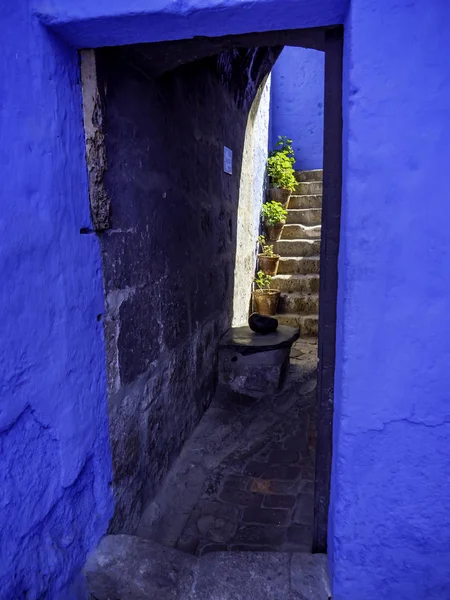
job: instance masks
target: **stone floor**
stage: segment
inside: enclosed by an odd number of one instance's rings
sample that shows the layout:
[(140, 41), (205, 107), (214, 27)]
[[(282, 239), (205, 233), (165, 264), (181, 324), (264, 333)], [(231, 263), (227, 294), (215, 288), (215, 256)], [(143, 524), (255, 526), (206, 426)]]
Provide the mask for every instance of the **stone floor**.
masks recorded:
[(283, 552), (214, 552), (198, 557), (174, 549), (164, 548), (152, 541), (129, 535), (104, 536), (96, 550), (89, 558), (85, 568), (88, 589), (92, 600), (244, 600), (331, 600), (327, 569), (327, 556), (318, 554)]
[(311, 551), (313, 514), (315, 429), (315, 398), (317, 355), (317, 343), (313, 340), (299, 340), (292, 349), (290, 370), (282, 390), (277, 395), (256, 400), (219, 389), (214, 400), (177, 460), (156, 499), (146, 508), (137, 534), (150, 540), (200, 556), (213, 551), (274, 551), (307, 552)]

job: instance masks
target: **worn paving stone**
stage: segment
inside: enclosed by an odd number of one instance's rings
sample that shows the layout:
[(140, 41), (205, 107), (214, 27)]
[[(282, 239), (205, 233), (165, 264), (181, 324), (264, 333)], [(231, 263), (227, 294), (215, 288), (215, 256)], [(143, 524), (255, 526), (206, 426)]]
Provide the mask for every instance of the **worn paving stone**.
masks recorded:
[(283, 495), (288, 494), (296, 494), (300, 486), (300, 481), (278, 481), (255, 478), (252, 481), (249, 488), (252, 491), (258, 492), (262, 494), (279, 494)]
[(281, 547), (285, 541), (287, 533), (286, 528), (274, 526), (254, 525), (241, 525), (238, 529), (232, 541), (233, 544), (240, 543), (265, 545), (275, 547)]
[(105, 536), (88, 560), (84, 569), (89, 597), (99, 600), (314, 600), (331, 600), (327, 571), (327, 556), (286, 552), (273, 552), (271, 546), (246, 543), (236, 543), (226, 550), (219, 544), (211, 544), (204, 548), (201, 557), (197, 558), (183, 552), (166, 548), (151, 541), (134, 536)]
[(255, 462), (250, 462), (245, 469), (248, 474), (254, 477), (260, 477), (264, 479), (283, 480), (292, 481), (298, 478), (301, 473), (301, 469), (299, 466), (285, 465), (267, 464)]
[(278, 508), (289, 509), (293, 507), (296, 503), (296, 497), (293, 495), (282, 495), (273, 494), (265, 496), (263, 503), (263, 508)]
[(219, 498), (222, 501), (226, 503), (233, 504), (244, 507), (251, 507), (255, 508), (260, 506), (262, 502), (262, 496), (259, 494), (250, 492), (233, 487), (230, 485), (224, 487), (221, 492)]
[(209, 554), (200, 561), (199, 572), (190, 595), (185, 600), (263, 600), (284, 600), (295, 597), (291, 595), (290, 574), (290, 555), (281, 553), (238, 552), (230, 553)]
[(300, 461), (300, 455), (298, 451), (293, 449), (292, 450), (282, 449), (274, 449), (270, 454), (268, 458), (269, 463), (279, 464), (294, 465)]
[(290, 519), (290, 512), (286, 510), (282, 509), (254, 508), (246, 508), (243, 512), (242, 521), (249, 523), (256, 523), (266, 525), (271, 525), (286, 526)]
[(298, 524), (309, 525), (313, 522), (314, 506), (314, 498), (313, 494), (300, 493), (296, 499), (295, 510), (293, 516), (293, 522)]
[[(196, 555), (216, 552), (215, 548), (251, 550), (306, 550), (309, 543), (308, 531), (312, 530), (313, 516), (311, 509), (314, 491), (315, 417), (314, 413), (316, 381), (313, 369), (310, 380), (294, 370), (290, 371), (284, 388), (274, 396), (250, 402), (241, 395), (227, 393), (220, 387), (211, 406), (188, 442), (168, 479), (169, 483), (157, 499), (159, 512), (143, 530), (146, 537)], [(316, 356), (314, 345), (310, 341), (300, 344), (307, 356)], [(161, 536), (168, 527), (171, 533), (169, 538)], [(305, 527), (310, 530), (291, 529), (295, 525)], [(220, 412), (226, 412), (228, 416), (217, 418)], [(195, 485), (191, 481), (191, 471), (196, 478)], [(306, 371), (312, 363), (308, 362)]]
[(307, 525), (299, 525), (295, 524), (291, 525), (287, 531), (287, 541), (291, 543), (297, 544), (302, 546), (305, 545), (310, 549), (312, 544), (312, 528)]
[(158, 598), (158, 600), (177, 600), (188, 597), (189, 592), (193, 584), (194, 570), (196, 566), (195, 558), (172, 549), (164, 548), (148, 540), (128, 535), (105, 536), (95, 551), (88, 559), (84, 568), (89, 592), (97, 599), (144, 600), (151, 598)]

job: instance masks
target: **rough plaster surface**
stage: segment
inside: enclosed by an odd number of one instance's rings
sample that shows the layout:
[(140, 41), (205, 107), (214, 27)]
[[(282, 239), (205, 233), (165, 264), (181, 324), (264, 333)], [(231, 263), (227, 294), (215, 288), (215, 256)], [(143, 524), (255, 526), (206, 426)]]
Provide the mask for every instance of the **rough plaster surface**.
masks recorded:
[[(334, 562), (335, 599), (384, 598), (395, 600), (417, 596), (441, 600), (448, 595), (448, 556), (438, 544), (449, 537), (448, 511), (443, 509), (448, 487), (448, 338), (448, 246), (446, 169), (448, 162), (448, 7), (444, 2), (355, 0), (346, 22), (344, 80), (344, 187), (338, 318), (335, 457), (332, 487), (330, 551)], [(6, 489), (2, 518), (22, 523), (19, 537), (9, 538), (7, 553), (2, 537), (1, 586), (14, 596), (29, 590), (28, 597), (61, 598), (60, 590), (104, 528), (104, 516), (110, 508), (107, 484), (107, 443), (101, 402), (104, 392), (100, 325), (92, 324), (92, 316), (102, 312), (97, 242), (93, 236), (77, 237), (80, 227), (90, 227), (82, 146), (81, 98), (77, 85), (75, 52), (38, 28), (28, 11), (28, 2), (2, 4), (1, 145), (4, 198), (2, 218), (2, 267), (7, 285), (2, 286), (2, 435), (13, 434), (3, 455), (15, 460), (23, 434), (19, 417), (40, 420), (59, 446), (57, 471), (47, 471), (49, 505), (61, 507), (63, 523), (73, 509), (71, 488), (79, 499), (87, 497), (80, 469), (91, 451), (94, 472), (87, 488), (95, 491), (95, 506), (84, 507), (77, 519), (77, 534), (64, 553), (63, 568), (49, 558), (46, 570), (35, 571), (37, 550), (48, 558), (56, 537), (40, 535), (51, 514), (28, 473)], [(34, 11), (76, 47), (297, 27), (343, 22), (348, 2), (279, 0), (174, 3), (165, 0), (149, 3), (38, 0)], [(30, 515), (23, 510), (20, 499), (28, 495), (37, 501), (32, 508), (38, 522), (35, 539), (30, 536)], [(53, 459), (50, 441), (44, 453), (32, 451), (23, 463)], [(409, 437), (417, 430), (418, 445), (410, 446)], [(28, 404), (33, 417), (23, 412)]]
[(255, 270), (257, 243), (260, 227), (260, 212), (264, 197), (267, 153), (269, 129), (270, 101), (270, 76), (259, 89), (249, 114), (246, 128), (242, 160), (237, 221), (236, 259), (234, 277), (233, 318), (232, 323), (233, 327), (246, 325), (248, 321), (252, 286)]
[(42, 22), (56, 31), (71, 44), (78, 48), (86, 48), (181, 39), (197, 36), (212, 36), (297, 28), (309, 28), (343, 23), (350, 0), (282, 0), (222, 0), (155, 0), (150, 3), (146, 0), (134, 0), (131, 4), (122, 0), (103, 0), (94, 3), (90, 0), (34, 0), (34, 10)]
[(110, 469), (106, 405), (106, 383), (102, 323), (96, 319), (103, 311), (99, 245), (94, 236), (80, 236), (80, 228), (90, 226), (77, 54), (47, 33), (30, 15), (28, 2), (21, 0), (0, 6), (2, 57), (0, 64), (0, 167), (2, 196), (0, 222), (0, 270), (3, 283), (0, 290), (1, 323), (0, 362), (0, 599), (11, 600), (17, 598), (59, 600), (72, 597), (68, 587), (105, 530), (112, 511), (112, 499), (109, 489)]
[(449, 397), (450, 325), (448, 307), (450, 249), (448, 243), (448, 187), (445, 176), (433, 178), (433, 194), (428, 194), (431, 173), (445, 174), (449, 165), (450, 107), (448, 100), (450, 89), (450, 5), (444, 3), (373, 1), (353, 2), (346, 25), (344, 77), (344, 185), (339, 276), (335, 432), (331, 509), (330, 550), (334, 565), (333, 599), (443, 600), (450, 597), (450, 515), (447, 504), (450, 493), (450, 412)]
[(278, 136), (286, 136), (293, 140), (293, 146), (296, 158), (295, 168), (299, 170), (321, 169), (323, 165), (323, 118), (324, 96), (324, 68), (325, 54), (321, 51), (303, 48), (286, 47), (279, 57), (272, 72), (271, 133), (271, 147), (276, 143)]
[[(112, 227), (101, 238), (106, 305), (105, 326), (107, 350), (110, 429), (114, 471), (115, 515), (110, 528), (114, 532), (134, 532), (144, 503), (153, 497), (167, 471), (212, 398), (217, 376), (217, 347), (219, 339), (231, 324), (241, 157), (248, 114), (259, 85), (273, 64), (276, 55), (264, 49), (225, 53), (180, 67), (155, 78), (133, 68), (118, 50), (99, 53), (98, 66), (101, 88), (106, 90), (104, 101), (108, 170), (104, 181), (111, 200)], [(233, 150), (233, 175), (223, 172), (223, 145)]]

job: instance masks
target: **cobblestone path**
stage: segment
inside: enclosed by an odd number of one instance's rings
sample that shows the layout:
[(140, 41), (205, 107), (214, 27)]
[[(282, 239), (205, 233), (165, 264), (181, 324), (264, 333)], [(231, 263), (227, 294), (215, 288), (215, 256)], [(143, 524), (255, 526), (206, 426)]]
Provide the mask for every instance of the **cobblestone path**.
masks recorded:
[(299, 340), (292, 349), (290, 373), (282, 391), (275, 396), (257, 401), (220, 390), (178, 459), (158, 496), (145, 511), (138, 534), (168, 546), (175, 547), (192, 554), (202, 555), (212, 551), (235, 550), (266, 551), (310, 551), (312, 542), (314, 479), (316, 364), (317, 348), (315, 341)]

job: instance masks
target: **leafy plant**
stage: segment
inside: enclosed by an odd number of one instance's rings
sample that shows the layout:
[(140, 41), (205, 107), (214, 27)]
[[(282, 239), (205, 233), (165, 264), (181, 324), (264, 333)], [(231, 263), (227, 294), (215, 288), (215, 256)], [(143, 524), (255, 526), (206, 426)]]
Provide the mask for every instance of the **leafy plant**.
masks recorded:
[(281, 203), (274, 201), (263, 204), (262, 209), (262, 214), (265, 220), (267, 225), (271, 226), (281, 222), (284, 222), (288, 213), (286, 209), (284, 209)]
[(265, 236), (261, 235), (257, 238), (261, 246), (262, 250), (262, 255), (266, 257), (272, 258), (279, 255), (275, 254), (273, 250), (273, 244), (267, 244), (265, 237)]
[(257, 276), (254, 280), (255, 283), (257, 287), (261, 290), (266, 290), (270, 289), (271, 282), (272, 280), (272, 276), (268, 275), (267, 275), (261, 270), (257, 272)]
[(268, 174), (271, 180), (272, 185), (279, 188), (288, 189), (293, 192), (297, 184), (293, 166), (295, 162), (295, 158), (292, 146), (292, 141), (284, 136), (279, 136), (278, 141), (275, 146), (274, 150), (270, 152), (268, 160)]
[(294, 164), (295, 160), (294, 152), (292, 146), (292, 140), (287, 138), (286, 136), (278, 136), (278, 140), (273, 151), (270, 154), (270, 156), (280, 152), (286, 153), (292, 160), (292, 164)]

